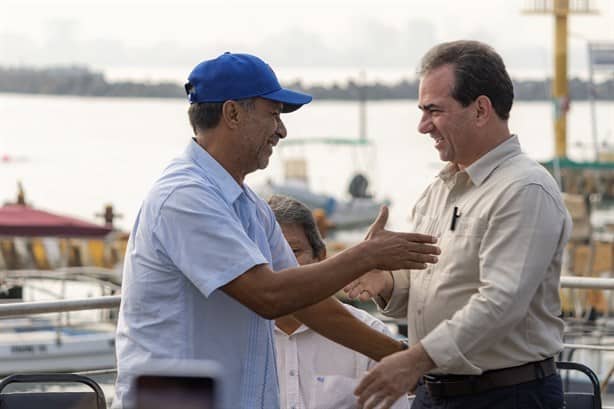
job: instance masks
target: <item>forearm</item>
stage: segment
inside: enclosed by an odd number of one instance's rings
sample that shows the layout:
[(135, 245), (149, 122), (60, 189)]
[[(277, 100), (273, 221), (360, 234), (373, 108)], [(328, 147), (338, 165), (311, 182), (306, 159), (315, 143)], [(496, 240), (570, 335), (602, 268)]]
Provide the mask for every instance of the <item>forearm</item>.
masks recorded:
[(425, 349), (421, 342), (419, 342), (412, 346), (406, 353), (409, 358), (410, 356), (410, 362), (413, 362), (416, 371), (418, 371), (421, 375), (436, 367), (436, 365)]
[(257, 264), (222, 287), (223, 291), (265, 318), (274, 319), (318, 302), (330, 296), (358, 277), (373, 269), (425, 268), (427, 263), (438, 262), (435, 254), (439, 254), (439, 249), (431, 244), (435, 242), (434, 237), (411, 233), (393, 233), (383, 231), (378, 238), (360, 243), (324, 261), (299, 267), (290, 268), (274, 273), (266, 263)]
[(330, 297), (348, 283), (371, 269), (373, 264), (369, 257), (367, 252), (361, 251), (361, 246), (357, 245), (321, 262), (283, 270), (275, 275), (275, 283), (272, 290), (275, 294), (271, 297), (276, 300), (276, 312), (279, 316), (294, 312)]
[(325, 300), (296, 312), (294, 316), (315, 331), (331, 340), (363, 354), (375, 360), (380, 360), (385, 356), (398, 352), (402, 349), (402, 343), (372, 328), (368, 325), (354, 317), (339, 301), (331, 297)]

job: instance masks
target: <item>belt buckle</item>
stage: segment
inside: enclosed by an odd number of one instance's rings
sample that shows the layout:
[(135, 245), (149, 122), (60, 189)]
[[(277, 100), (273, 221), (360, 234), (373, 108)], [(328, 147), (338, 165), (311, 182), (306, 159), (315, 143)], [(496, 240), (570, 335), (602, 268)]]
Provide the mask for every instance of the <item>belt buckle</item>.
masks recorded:
[(476, 393), (480, 392), (478, 384), (479, 382), (479, 377), (470, 375), (468, 375), (462, 379), (446, 379), (428, 375), (424, 375), (425, 384), (431, 396), (443, 398)]
[(432, 375), (426, 374), (424, 376), (423, 374), (424, 382), (427, 383), (440, 383), (443, 381), (436, 379), (438, 378)]
[(442, 380), (438, 379), (434, 376), (427, 374), (423, 375), (424, 384), (430, 396), (435, 397), (440, 396), (443, 392), (444, 387)]

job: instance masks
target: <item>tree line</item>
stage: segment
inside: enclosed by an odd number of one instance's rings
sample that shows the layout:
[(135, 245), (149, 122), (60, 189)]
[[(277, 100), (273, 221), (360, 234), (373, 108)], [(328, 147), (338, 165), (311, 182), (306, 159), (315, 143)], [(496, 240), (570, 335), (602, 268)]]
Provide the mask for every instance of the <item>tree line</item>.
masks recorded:
[[(0, 93), (65, 95), (103, 97), (181, 98), (186, 96), (182, 84), (169, 82), (108, 81), (102, 73), (80, 66), (70, 66), (66, 67), (37, 68), (19, 67), (0, 67)], [(393, 84), (371, 83), (363, 85), (351, 80), (326, 86), (320, 85), (306, 85), (299, 81), (285, 85), (291, 88), (306, 92), (321, 100), (359, 100), (416, 99), (418, 94), (418, 81), (405, 79)], [(550, 99), (551, 79), (542, 80), (514, 80), (516, 100), (541, 101)], [(585, 100), (589, 98), (591, 87), (588, 81), (577, 78), (569, 79), (569, 91), (571, 100)], [(614, 100), (614, 76), (595, 84), (592, 88), (593, 97), (600, 100)]]

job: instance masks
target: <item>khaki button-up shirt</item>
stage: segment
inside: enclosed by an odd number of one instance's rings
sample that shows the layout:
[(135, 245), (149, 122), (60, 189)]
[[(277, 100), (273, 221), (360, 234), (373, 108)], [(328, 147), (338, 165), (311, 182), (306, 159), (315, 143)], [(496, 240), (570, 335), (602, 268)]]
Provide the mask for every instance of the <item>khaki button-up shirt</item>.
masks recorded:
[[(420, 341), (437, 366), (433, 373), (461, 374), (479, 374), (483, 371), (515, 366), (553, 356), (562, 349), (563, 322), (560, 318), (559, 282), (562, 256), (571, 228), (571, 220), (562, 200), (557, 184), (542, 166), (522, 153), (516, 136), (512, 136), (462, 172), (453, 164), (447, 165), (419, 199), (412, 212), (412, 221), (416, 232), (435, 235), (442, 250), (438, 263), (423, 270), (393, 272), (394, 286), (391, 298), (386, 306), (380, 305), (383, 314), (395, 317), (407, 316), (410, 345)], [(456, 207), (458, 216), (452, 229), (452, 218)]]

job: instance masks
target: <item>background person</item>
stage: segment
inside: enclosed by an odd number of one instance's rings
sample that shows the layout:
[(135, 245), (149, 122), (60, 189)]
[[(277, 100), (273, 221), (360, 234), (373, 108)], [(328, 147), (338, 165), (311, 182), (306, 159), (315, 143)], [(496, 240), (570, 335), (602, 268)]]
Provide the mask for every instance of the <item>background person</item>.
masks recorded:
[[(360, 379), (366, 371), (375, 365), (376, 361), (332, 341), (315, 332), (290, 315), (275, 319), (275, 342), (277, 349), (277, 365), (279, 378), (281, 407), (286, 409), (297, 408), (355, 408), (355, 399), (353, 393), (356, 384), (349, 379)], [(268, 201), (283, 234), (300, 265), (311, 264), (326, 259), (326, 246), (322, 239), (313, 214), (303, 203), (286, 196), (274, 195)], [(343, 304), (352, 315), (372, 328), (392, 337), (390, 330), (384, 323), (363, 310)], [(403, 396), (397, 402), (395, 408), (408, 408), (407, 398)], [(326, 394), (325, 389), (334, 392)]]
[(512, 84), (501, 57), (489, 46), (476, 41), (456, 41), (435, 46), (423, 58), (420, 71), (419, 106), (423, 113), (418, 129), (432, 138), (441, 159), (448, 163), (417, 201), (410, 217), (417, 231), (438, 236), (442, 251), (439, 263), (421, 271), (372, 272), (346, 288), (353, 296), (368, 290), (386, 315), (408, 318), (409, 350), (383, 359), (363, 380), (356, 391), (362, 408), (386, 407), (400, 395), (414, 389), (421, 376), (428, 373), (416, 391), (415, 408), (563, 408), (563, 396), (560, 378), (556, 373), (553, 358), (562, 348), (563, 322), (560, 318), (559, 284), (562, 254), (570, 232), (571, 222), (556, 182), (541, 165), (522, 153), (518, 138), (509, 131), (508, 120), (514, 94)]

